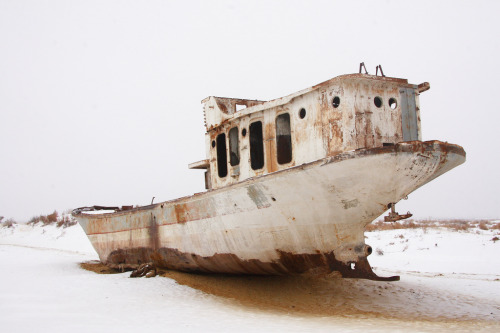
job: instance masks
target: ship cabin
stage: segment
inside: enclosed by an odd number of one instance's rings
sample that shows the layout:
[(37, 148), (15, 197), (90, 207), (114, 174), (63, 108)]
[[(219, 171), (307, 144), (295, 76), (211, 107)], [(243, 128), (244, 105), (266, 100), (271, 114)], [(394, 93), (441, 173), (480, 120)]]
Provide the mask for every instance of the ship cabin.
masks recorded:
[(189, 165), (193, 169), (205, 169), (205, 186), (207, 190), (219, 188), (255, 177), (271, 173), (336, 155), (347, 151), (386, 146), (405, 141), (421, 140), (419, 101), (419, 94), (429, 89), (429, 84), (425, 82), (419, 85), (409, 84), (406, 79), (364, 74), (350, 74), (336, 77), (327, 81), (284, 97), (269, 101), (251, 100), (232, 98), (208, 97), (203, 100), (206, 131), (206, 159)]

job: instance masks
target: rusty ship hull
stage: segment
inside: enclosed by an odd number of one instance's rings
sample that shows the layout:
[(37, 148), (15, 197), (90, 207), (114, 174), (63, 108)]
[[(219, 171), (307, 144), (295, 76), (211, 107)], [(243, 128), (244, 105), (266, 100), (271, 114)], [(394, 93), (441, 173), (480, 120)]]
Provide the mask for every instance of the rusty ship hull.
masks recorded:
[(338, 271), (343, 277), (366, 278), (377, 280), (396, 280), (398, 277), (380, 278), (373, 273), (366, 259), (372, 248), (364, 242), (364, 229), (366, 225), (386, 211), (389, 203), (397, 202), (421, 186), (465, 161), (465, 153), (462, 147), (438, 141), (413, 141), (375, 148), (354, 150), (270, 174), (259, 176), (239, 183), (167, 202), (104, 214), (90, 214), (94, 208), (81, 208), (73, 211), (104, 264), (117, 269), (130, 269), (150, 261), (159, 267), (191, 272), (250, 274), (290, 274), (313, 273), (323, 274)]
[(380, 280), (395, 280), (399, 277), (381, 278), (374, 274), (366, 258), (373, 250), (364, 241), (364, 227), (387, 210), (392, 209), (386, 221), (394, 221), (411, 216), (396, 214), (395, 204), (423, 185), (465, 161), (465, 153), (462, 147), (439, 141), (422, 141), (419, 96), (430, 88), (429, 83), (411, 84), (405, 79), (361, 73), (362, 63), (360, 73), (342, 75), (276, 100), (264, 101), (210, 96), (204, 99), (205, 139), (206, 159), (190, 164), (188, 168), (205, 170), (205, 192), (182, 198), (141, 207), (114, 207), (110, 213), (104, 213), (96, 206), (76, 209), (73, 213), (87, 234), (103, 263), (117, 269), (133, 269), (144, 263), (152, 262), (159, 267), (192, 272), (250, 274), (327, 274), (335, 271), (346, 277)]

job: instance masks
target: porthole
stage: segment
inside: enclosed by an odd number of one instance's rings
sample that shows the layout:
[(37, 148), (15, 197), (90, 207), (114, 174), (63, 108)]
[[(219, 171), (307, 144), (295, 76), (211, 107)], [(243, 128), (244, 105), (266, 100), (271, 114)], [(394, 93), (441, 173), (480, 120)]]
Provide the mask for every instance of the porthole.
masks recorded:
[(340, 104), (340, 98), (337, 96), (335, 96), (332, 101), (332, 105), (334, 108), (338, 108)]
[(245, 137), (247, 133), (247, 132), (246, 128), (243, 128), (242, 131), (242, 133), (241, 133), (243, 137)]
[(300, 119), (304, 119), (306, 115), (306, 111), (303, 107), (301, 110), (300, 108), (299, 115)]
[(394, 98), (390, 98), (389, 101), (389, 107), (394, 110), (395, 108), (396, 110), (397, 104), (397, 100)]
[(377, 97), (374, 98), (374, 103), (377, 108), (380, 108), (381, 107), (383, 103), (381, 98), (377, 96)]
[(215, 148), (216, 144), (215, 140), (213, 140), (211, 146), (212, 144), (212, 148)]

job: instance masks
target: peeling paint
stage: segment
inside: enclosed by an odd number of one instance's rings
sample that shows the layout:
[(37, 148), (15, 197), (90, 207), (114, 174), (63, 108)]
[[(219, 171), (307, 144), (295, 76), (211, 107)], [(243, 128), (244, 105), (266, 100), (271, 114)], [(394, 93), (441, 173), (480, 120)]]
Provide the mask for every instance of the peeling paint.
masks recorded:
[(247, 192), (249, 197), (255, 204), (258, 209), (266, 208), (270, 206), (270, 204), (267, 197), (260, 188), (256, 185), (249, 185), (247, 188)]
[(346, 209), (354, 208), (358, 206), (359, 202), (357, 199), (354, 199), (350, 200), (341, 200), (342, 204), (343, 204), (343, 208)]

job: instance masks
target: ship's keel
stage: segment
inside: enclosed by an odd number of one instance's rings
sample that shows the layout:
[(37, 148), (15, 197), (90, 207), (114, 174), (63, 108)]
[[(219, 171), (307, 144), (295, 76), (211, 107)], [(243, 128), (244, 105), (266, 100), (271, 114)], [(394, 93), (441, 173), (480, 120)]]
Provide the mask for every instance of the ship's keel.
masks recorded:
[(336, 259), (333, 252), (306, 254), (297, 254), (277, 250), (279, 258), (268, 262), (257, 259), (245, 260), (239, 258), (233, 254), (216, 254), (206, 257), (188, 253), (184, 253), (172, 248), (161, 248), (155, 251), (149, 248), (120, 249), (111, 253), (105, 264), (113, 268), (122, 270), (127, 269), (135, 269), (145, 262), (152, 262), (156, 267), (189, 272), (268, 275), (313, 274), (324, 275), (335, 271), (340, 273), (343, 278), (354, 278), (381, 281), (398, 281), (400, 276), (380, 277), (374, 273), (366, 257), (359, 257), (357, 261), (345, 263)]

